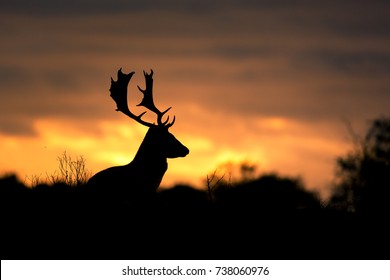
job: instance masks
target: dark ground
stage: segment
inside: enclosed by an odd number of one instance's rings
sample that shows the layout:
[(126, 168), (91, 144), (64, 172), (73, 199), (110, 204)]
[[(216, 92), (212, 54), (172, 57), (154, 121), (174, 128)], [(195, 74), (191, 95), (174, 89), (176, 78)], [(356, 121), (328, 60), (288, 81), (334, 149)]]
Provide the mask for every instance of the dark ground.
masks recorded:
[(186, 186), (180, 186), (160, 192), (156, 196), (143, 199), (137, 197), (132, 201), (84, 191), (80, 188), (71, 188), (63, 185), (38, 187), (32, 190), (25, 187), (10, 177), (7, 182), (4, 178), (0, 183), (1, 206), (1, 259), (8, 259), (389, 259), (389, 235), (387, 215), (366, 215), (346, 212), (324, 207), (312, 195), (299, 190), (285, 181), (276, 181), (271, 178), (254, 181), (234, 188), (221, 188), (214, 193), (211, 200), (208, 193), (196, 190)]

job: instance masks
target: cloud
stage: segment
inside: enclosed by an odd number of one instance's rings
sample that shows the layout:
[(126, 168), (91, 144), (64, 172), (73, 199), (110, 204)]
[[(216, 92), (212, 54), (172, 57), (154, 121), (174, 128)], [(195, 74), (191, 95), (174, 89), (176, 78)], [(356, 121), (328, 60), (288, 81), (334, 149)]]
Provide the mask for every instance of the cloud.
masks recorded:
[(320, 69), (330, 71), (336, 74), (343, 74), (367, 77), (381, 75), (388, 75), (390, 71), (390, 51), (356, 51), (352, 49), (348, 51), (344, 50), (330, 49), (317, 49), (305, 53), (301, 53), (296, 56), (296, 64), (310, 68), (307, 70), (313, 70)]
[(18, 0), (3, 3), (2, 10), (5, 12), (20, 12), (28, 14), (48, 15), (57, 14), (108, 14), (126, 12), (159, 11), (171, 11), (191, 13), (203, 13), (217, 10), (226, 9), (233, 10), (238, 8), (255, 9), (263, 9), (288, 8), (296, 5), (300, 5), (311, 2), (305, 1), (289, 1), (283, 0), (275, 1), (263, 1), (243, 0), (239, 1), (231, 0), (218, 1), (196, 0), (189, 0), (185, 1), (177, 0), (160, 1), (152, 0), (136, 1), (132, 0), (128, 1), (97, 0), (99, 1), (88, 0), (68, 1), (64, 0), (60, 0), (55, 3), (45, 0), (39, 0), (32, 3), (28, 1)]
[(7, 135), (20, 136), (32, 136), (36, 135), (36, 132), (28, 118), (24, 118), (19, 116), (3, 116), (0, 121), (0, 135), (3, 134)]
[(32, 79), (32, 78), (29, 72), (24, 69), (11, 65), (1, 65), (0, 68), (0, 84), (3, 90), (6, 89), (11, 89), (22, 85), (21, 81), (25, 82), (26, 83), (30, 83)]

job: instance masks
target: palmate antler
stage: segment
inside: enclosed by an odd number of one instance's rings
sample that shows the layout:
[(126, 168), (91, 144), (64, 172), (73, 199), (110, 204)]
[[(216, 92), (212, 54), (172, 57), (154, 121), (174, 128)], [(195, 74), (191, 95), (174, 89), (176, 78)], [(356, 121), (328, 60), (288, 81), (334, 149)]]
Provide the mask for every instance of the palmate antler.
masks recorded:
[[(121, 67), (118, 71), (118, 80), (114, 81), (111, 77), (110, 95), (115, 102), (117, 106), (116, 110), (121, 112), (143, 125), (150, 127), (156, 125), (142, 120), (142, 116), (146, 113), (146, 111), (137, 116), (130, 111), (128, 107), (127, 98), (127, 90), (128, 84), (135, 72), (130, 72), (129, 74), (125, 74), (121, 71)], [(138, 85), (138, 89), (142, 92), (144, 96), (140, 104), (136, 106), (142, 106), (157, 114), (157, 122), (158, 126), (164, 126), (167, 128), (171, 127), (175, 121), (175, 116), (172, 122), (169, 123), (169, 116), (165, 122), (162, 122), (163, 115), (171, 109), (171, 107), (162, 112), (155, 106), (153, 99), (153, 90), (152, 92), (153, 84), (153, 70), (149, 74), (144, 71), (145, 81), (146, 87), (143, 91)]]

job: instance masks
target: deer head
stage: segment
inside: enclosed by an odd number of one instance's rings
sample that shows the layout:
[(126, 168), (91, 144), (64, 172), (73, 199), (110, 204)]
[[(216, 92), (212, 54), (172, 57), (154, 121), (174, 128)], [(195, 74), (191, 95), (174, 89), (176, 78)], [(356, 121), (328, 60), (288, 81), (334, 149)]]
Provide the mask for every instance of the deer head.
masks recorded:
[(165, 121), (163, 121), (163, 116), (172, 108), (170, 107), (164, 111), (161, 111), (155, 106), (153, 96), (153, 70), (151, 70), (150, 74), (144, 71), (145, 83), (146, 84), (145, 89), (138, 88), (143, 94), (143, 100), (136, 106), (142, 106), (146, 108), (157, 115), (157, 124), (151, 123), (144, 120), (142, 118), (146, 113), (146, 111), (138, 115), (131, 112), (128, 106), (127, 97), (127, 90), (128, 84), (134, 73), (124, 74), (119, 68), (118, 73), (118, 78), (115, 82), (111, 77), (110, 95), (115, 102), (117, 106), (116, 110), (121, 112), (132, 119), (145, 126), (150, 127), (137, 155), (141, 152), (143, 156), (155, 154), (165, 158), (185, 157), (189, 152), (188, 148), (181, 144), (168, 130), (175, 122), (175, 115), (170, 123), (169, 120), (169, 115)]
[[(119, 111), (140, 123), (145, 126), (150, 127), (154, 126), (154, 124), (142, 120), (142, 116), (147, 113), (146, 111), (137, 116), (130, 111), (128, 107), (127, 98), (127, 90), (128, 84), (135, 72), (130, 72), (129, 74), (125, 74), (121, 71), (121, 67), (118, 71), (118, 80), (114, 81), (111, 77), (110, 95), (115, 102), (117, 106), (116, 111)], [(168, 123), (169, 117), (163, 124), (162, 118), (165, 113), (171, 109), (171, 107), (166, 110), (162, 112), (155, 106), (153, 98), (153, 94), (152, 90), (153, 84), (153, 69), (149, 75), (144, 71), (146, 87), (143, 91), (138, 85), (138, 88), (144, 95), (142, 102), (136, 106), (142, 106), (157, 114), (157, 120), (159, 126), (164, 126), (167, 128), (171, 127), (174, 123), (175, 117), (171, 123)]]

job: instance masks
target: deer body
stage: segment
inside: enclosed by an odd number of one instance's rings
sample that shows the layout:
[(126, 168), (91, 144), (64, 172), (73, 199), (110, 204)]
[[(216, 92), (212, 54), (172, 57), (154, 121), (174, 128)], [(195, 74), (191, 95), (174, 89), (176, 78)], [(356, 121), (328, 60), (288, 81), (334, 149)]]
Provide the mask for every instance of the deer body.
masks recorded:
[(111, 167), (101, 171), (94, 175), (87, 183), (87, 188), (92, 190), (92, 191), (126, 199), (135, 199), (147, 197), (154, 194), (159, 186), (168, 167), (167, 158), (185, 157), (190, 151), (173, 136), (167, 129), (174, 124), (175, 118), (170, 124), (168, 121), (162, 122), (162, 117), (168, 110), (161, 112), (154, 106), (152, 95), (152, 78), (153, 70), (150, 75), (145, 73), (146, 85), (146, 89), (140, 91), (144, 93), (144, 98), (140, 105), (144, 106), (154, 112), (158, 115), (158, 125), (145, 122), (141, 118), (145, 112), (138, 116), (130, 112), (127, 105), (127, 85), (134, 73), (124, 74), (119, 69), (117, 82), (112, 81), (111, 90), (111, 96), (117, 104), (118, 110), (142, 124), (149, 127), (144, 139), (139, 148), (133, 160), (127, 165)]

